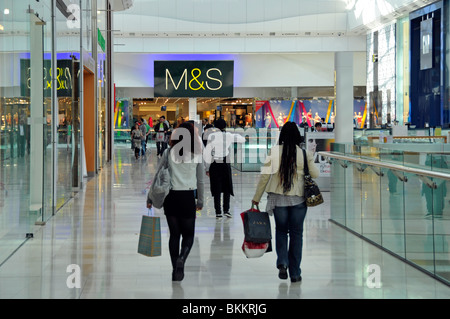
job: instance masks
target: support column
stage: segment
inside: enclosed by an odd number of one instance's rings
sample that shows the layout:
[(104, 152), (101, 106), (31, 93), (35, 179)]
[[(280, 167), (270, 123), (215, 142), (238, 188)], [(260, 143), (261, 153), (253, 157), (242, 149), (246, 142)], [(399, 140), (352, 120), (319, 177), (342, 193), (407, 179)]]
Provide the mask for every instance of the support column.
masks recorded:
[(197, 115), (197, 98), (189, 98), (189, 120), (193, 120), (197, 122), (199, 121), (199, 119)]
[(43, 194), (44, 183), (43, 182), (43, 175), (44, 165), (43, 161), (44, 151), (44, 125), (47, 119), (44, 117), (43, 74), (43, 23), (34, 13), (30, 11), (30, 58), (31, 78), (30, 101), (30, 117), (29, 121), (30, 127), (30, 162), (33, 166), (33, 169), (30, 169), (30, 206), (29, 210), (40, 213), (42, 212)]
[(354, 88), (353, 79), (353, 52), (335, 52), (335, 93), (336, 97), (335, 118), (335, 143), (349, 143), (353, 144), (353, 127), (352, 123), (353, 119), (353, 105), (354, 101), (353, 86)]

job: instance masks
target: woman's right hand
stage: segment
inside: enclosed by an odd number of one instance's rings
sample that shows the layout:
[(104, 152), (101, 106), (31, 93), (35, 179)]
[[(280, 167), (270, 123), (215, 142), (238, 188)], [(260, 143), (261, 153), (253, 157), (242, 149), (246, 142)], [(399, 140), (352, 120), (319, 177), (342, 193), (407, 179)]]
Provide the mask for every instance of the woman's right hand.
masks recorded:
[(259, 204), (260, 203), (253, 200), (252, 201), (252, 205), (258, 206)]

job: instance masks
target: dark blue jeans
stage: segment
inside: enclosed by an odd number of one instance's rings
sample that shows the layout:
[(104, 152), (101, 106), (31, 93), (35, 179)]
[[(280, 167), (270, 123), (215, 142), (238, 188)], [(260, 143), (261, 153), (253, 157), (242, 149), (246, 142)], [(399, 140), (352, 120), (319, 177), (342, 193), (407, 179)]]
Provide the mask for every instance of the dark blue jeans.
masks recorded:
[(274, 212), (276, 231), (275, 235), (277, 259), (277, 267), (284, 266), (288, 268), (290, 277), (293, 278), (298, 278), (301, 274), (300, 264), (302, 259), (303, 231), (304, 220), (306, 216), (307, 208), (305, 203), (303, 203), (295, 206), (283, 207), (275, 207)]

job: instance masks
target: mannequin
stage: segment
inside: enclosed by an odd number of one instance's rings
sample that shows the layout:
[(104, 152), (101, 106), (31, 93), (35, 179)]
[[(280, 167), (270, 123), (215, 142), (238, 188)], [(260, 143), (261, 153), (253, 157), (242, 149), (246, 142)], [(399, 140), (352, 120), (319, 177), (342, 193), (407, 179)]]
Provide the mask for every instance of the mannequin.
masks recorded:
[(317, 122), (321, 122), (321, 119), (317, 111), (315, 114), (314, 120), (314, 124), (319, 123)]
[(283, 119), (282, 113), (279, 113), (279, 115), (277, 119), (278, 125), (281, 126), (284, 124)]
[(361, 112), (358, 112), (357, 119), (357, 128), (361, 128), (362, 122), (362, 117)]
[(271, 117), (269, 113), (270, 112), (267, 112), (265, 118), (265, 127), (268, 128), (271, 126)]

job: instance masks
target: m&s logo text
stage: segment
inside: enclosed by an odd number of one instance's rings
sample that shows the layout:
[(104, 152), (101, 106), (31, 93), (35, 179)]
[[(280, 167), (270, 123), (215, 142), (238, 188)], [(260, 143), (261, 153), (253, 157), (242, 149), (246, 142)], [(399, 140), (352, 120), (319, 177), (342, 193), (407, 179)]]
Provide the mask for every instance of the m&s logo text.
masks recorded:
[(154, 61), (154, 81), (155, 85), (154, 94), (155, 97), (233, 97), (233, 76), (234, 61)]

